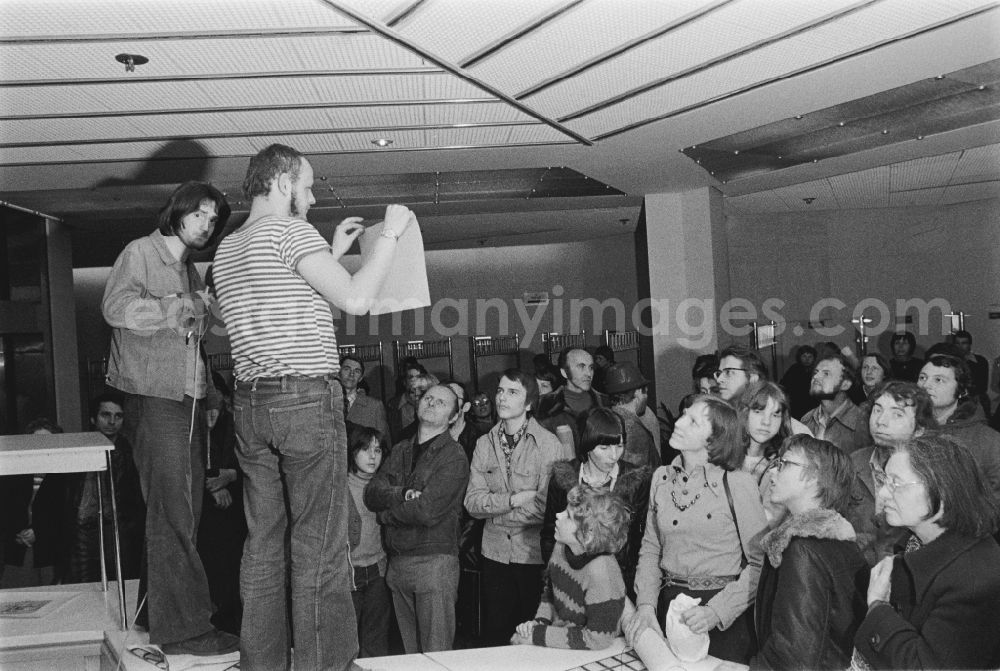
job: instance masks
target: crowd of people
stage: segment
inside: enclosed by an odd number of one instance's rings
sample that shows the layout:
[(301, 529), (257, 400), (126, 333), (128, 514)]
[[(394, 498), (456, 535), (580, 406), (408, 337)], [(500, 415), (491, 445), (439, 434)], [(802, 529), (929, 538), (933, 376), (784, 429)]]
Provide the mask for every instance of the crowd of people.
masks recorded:
[[(756, 351), (737, 345), (697, 357), (678, 419), (649, 407), (650, 379), (631, 361), (616, 362), (612, 349), (572, 347), (500, 374), (494, 388), (474, 393), (459, 380), (440, 380), (415, 358), (399, 362), (397, 395), (384, 404), (368, 390), (363, 360), (339, 353), (330, 304), (355, 315), (366, 312), (395, 260), (396, 242), (417, 219), (406, 207), (390, 205), (368, 261), (352, 276), (338, 261), (366, 230), (359, 218), (344, 219), (328, 244), (307, 221), (314, 175), (307, 157), (289, 147), (272, 144), (251, 160), (243, 188), (251, 210), (245, 223), (221, 239), (207, 287), (190, 256), (215, 242), (230, 215), (225, 196), (210, 185), (188, 181), (172, 193), (153, 233), (126, 246), (112, 270), (102, 305), (113, 333), (106, 394), (94, 399), (92, 425), (114, 442), (115, 497), (123, 534), (123, 577), (141, 580), (137, 624), (165, 654), (216, 655), (239, 650), (241, 669), (350, 669), (359, 657), (514, 644), (597, 649), (623, 634), (630, 643), (650, 629), (662, 636), (664, 618), (677, 597), (695, 599), (678, 617), (691, 634), (707, 636), (709, 655), (756, 669), (995, 668), (1000, 664), (1000, 433), (989, 425), (988, 367), (963, 330), (917, 359), (912, 333), (893, 335), (890, 359), (871, 352), (859, 360), (827, 343), (798, 349), (795, 363), (777, 384)], [(32, 502), (32, 477), (5, 480), (4, 561), (13, 564), (27, 547), (54, 567), (51, 582), (95, 581), (100, 521), (96, 477), (47, 475)], [(216, 300), (230, 336), (234, 366), (232, 384), (208, 368), (202, 340)], [(57, 432), (44, 420), (28, 432)]]

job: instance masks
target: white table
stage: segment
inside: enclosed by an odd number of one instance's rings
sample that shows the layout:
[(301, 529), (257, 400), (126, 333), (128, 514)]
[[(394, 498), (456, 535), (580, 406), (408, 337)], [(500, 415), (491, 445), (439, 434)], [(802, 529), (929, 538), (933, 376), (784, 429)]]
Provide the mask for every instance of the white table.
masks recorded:
[[(122, 570), (117, 507), (110, 454), (114, 447), (113, 443), (99, 432), (82, 432), (81, 433), (39, 434), (0, 436), (0, 475), (15, 475), (43, 473), (108, 472), (114, 540), (114, 555), (116, 574), (121, 583)], [(100, 523), (98, 527), (100, 531), (102, 584), (103, 591), (108, 592), (107, 568), (104, 554), (103, 495), (100, 475), (97, 480)], [(124, 590), (117, 590), (122, 631), (127, 629), (127, 618)]]
[[(627, 648), (624, 639), (619, 636), (609, 647), (602, 650), (571, 650), (541, 647), (530, 645), (516, 645), (500, 647), (456, 650), (452, 651), (358, 659), (355, 663), (368, 671), (567, 671), (581, 668), (596, 669), (608, 667), (596, 663), (624, 652)], [(713, 671), (720, 662), (717, 658), (709, 657), (696, 663), (683, 663), (678, 660), (669, 669), (691, 671)]]

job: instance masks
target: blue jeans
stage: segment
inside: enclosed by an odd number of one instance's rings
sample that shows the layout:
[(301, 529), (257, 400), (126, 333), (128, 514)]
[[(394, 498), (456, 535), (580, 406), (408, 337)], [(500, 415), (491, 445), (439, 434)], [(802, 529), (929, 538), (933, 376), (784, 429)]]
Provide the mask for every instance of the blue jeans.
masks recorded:
[[(342, 390), (336, 378), (285, 377), (236, 382), (233, 413), (238, 441), (238, 458), (244, 474), (244, 495), (248, 532), (241, 567), (241, 592), (244, 608), (241, 636), (241, 669), (252, 671), (275, 671), (288, 668), (291, 660), (296, 670), (348, 669), (358, 652), (357, 628), (351, 594), (347, 531), (348, 517), (347, 452)], [(288, 584), (291, 590), (291, 629), (289, 633)]]
[(122, 431), (130, 441), (146, 507), (145, 544), (147, 563), (148, 595), (147, 611), (150, 642), (156, 644), (177, 642), (211, 631), (212, 606), (207, 579), (196, 545), (204, 491), (205, 438), (206, 420), (202, 400), (195, 404), (195, 429), (190, 445), (188, 441), (194, 400), (187, 396), (183, 401), (128, 394), (124, 402), (125, 424)]

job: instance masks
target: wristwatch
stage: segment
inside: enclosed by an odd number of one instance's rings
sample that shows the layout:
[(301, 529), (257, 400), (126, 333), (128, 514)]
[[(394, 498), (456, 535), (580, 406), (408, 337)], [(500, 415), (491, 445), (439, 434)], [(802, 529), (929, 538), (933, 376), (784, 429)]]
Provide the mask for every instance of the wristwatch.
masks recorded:
[(393, 230), (389, 228), (383, 228), (378, 237), (382, 237), (393, 240), (398, 240), (399, 234)]

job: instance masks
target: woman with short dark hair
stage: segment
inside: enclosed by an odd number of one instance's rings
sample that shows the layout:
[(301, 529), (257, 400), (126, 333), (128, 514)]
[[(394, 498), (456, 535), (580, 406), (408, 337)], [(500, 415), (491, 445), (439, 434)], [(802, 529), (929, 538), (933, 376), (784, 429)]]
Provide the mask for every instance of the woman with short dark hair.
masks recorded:
[(624, 628), (630, 642), (648, 626), (659, 632), (669, 603), (681, 593), (703, 600), (680, 615), (682, 621), (697, 634), (707, 633), (711, 639), (709, 654), (725, 660), (745, 664), (755, 651), (752, 610), (762, 562), (762, 551), (758, 540), (768, 526), (755, 477), (740, 470), (745, 454), (737, 410), (718, 397), (698, 396), (677, 422), (669, 445), (681, 453), (670, 465), (658, 468), (653, 475), (649, 499), (649, 510), (636, 573), (637, 613)]
[(878, 496), (888, 524), (911, 531), (903, 553), (884, 559), (872, 569), (868, 593), (868, 611), (855, 637), (854, 667), (863, 668), (949, 669), (1000, 668), (1000, 548), (992, 536), (1000, 524), (1000, 505), (986, 486), (974, 457), (965, 446), (947, 435), (926, 434), (899, 445), (878, 477)]
[(575, 459), (558, 461), (553, 464), (540, 538), (543, 559), (547, 565), (556, 544), (555, 531), (557, 515), (566, 509), (568, 492), (580, 484), (607, 490), (619, 497), (629, 511), (628, 534), (625, 542), (616, 555), (630, 598), (634, 598), (633, 584), (639, 549), (645, 527), (651, 471), (648, 467), (638, 467), (621, 460), (626, 438), (625, 422), (618, 414), (607, 408), (593, 408), (581, 418), (580, 429), (581, 439)]

